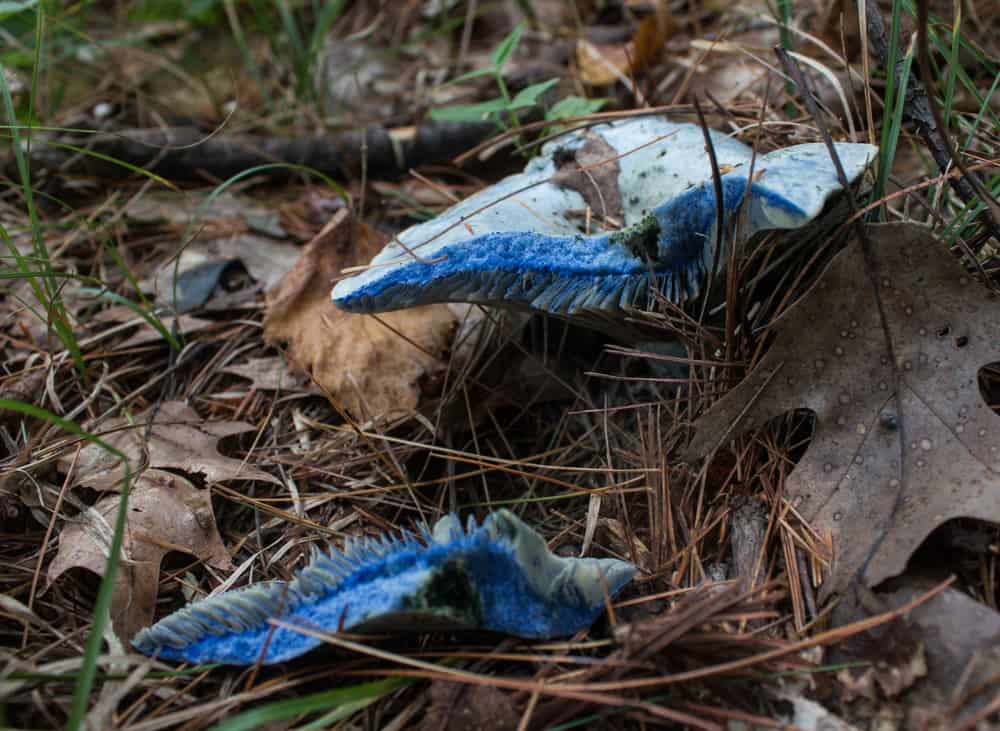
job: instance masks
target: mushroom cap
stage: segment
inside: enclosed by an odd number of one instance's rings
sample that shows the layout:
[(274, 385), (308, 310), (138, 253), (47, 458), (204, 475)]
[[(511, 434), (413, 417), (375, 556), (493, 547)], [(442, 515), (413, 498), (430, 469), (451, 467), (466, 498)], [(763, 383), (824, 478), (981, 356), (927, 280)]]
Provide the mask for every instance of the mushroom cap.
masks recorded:
[[(642, 307), (648, 300), (651, 285), (675, 303), (696, 297), (715, 257), (717, 207), (712, 168), (700, 126), (674, 123), (658, 117), (637, 117), (580, 130), (544, 146), (523, 172), (505, 178), (427, 221), (404, 230), (377, 255), (365, 271), (339, 282), (333, 290), (333, 303), (347, 311), (369, 313), (439, 302), (460, 302), (528, 308), (563, 314)], [(746, 237), (765, 229), (797, 229), (818, 216), (829, 198), (842, 189), (833, 160), (823, 143), (797, 145), (756, 157), (751, 148), (719, 132), (710, 131), (723, 189), (723, 210), (727, 221), (740, 212), (738, 237)], [(849, 183), (854, 183), (875, 157), (878, 149), (866, 144), (835, 143), (835, 149)], [(599, 228), (616, 222), (621, 228)]]

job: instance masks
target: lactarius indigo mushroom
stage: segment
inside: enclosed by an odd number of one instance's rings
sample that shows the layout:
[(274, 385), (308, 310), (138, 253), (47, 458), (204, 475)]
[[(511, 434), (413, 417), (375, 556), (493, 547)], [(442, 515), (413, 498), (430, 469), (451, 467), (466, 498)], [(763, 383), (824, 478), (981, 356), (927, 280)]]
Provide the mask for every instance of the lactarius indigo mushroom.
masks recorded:
[[(405, 230), (373, 260), (365, 271), (338, 283), (333, 291), (333, 303), (347, 311), (369, 313), (439, 302), (462, 302), (531, 308), (561, 314), (645, 307), (652, 287), (677, 304), (697, 296), (715, 261), (720, 272), (726, 261), (725, 251), (716, 252), (717, 205), (712, 172), (702, 130), (697, 125), (672, 123), (657, 117), (641, 117), (597, 126), (548, 143), (521, 173), (506, 178), (459, 203), (431, 220)], [(739, 238), (770, 229), (797, 229), (817, 217), (830, 197), (842, 189), (828, 149), (821, 143), (797, 145), (756, 157), (751, 170), (752, 149), (714, 130), (711, 136), (720, 174), (725, 221), (723, 246), (727, 248), (735, 215)], [(874, 158), (877, 149), (867, 144), (836, 143), (835, 150), (849, 182), (854, 182)]]
[(144, 653), (168, 659), (197, 663), (266, 664), (288, 661), (323, 643), (318, 634), (333, 634), (340, 631), (425, 631), (437, 629), (483, 629), (529, 638), (566, 637), (588, 627), (636, 573), (633, 565), (616, 559), (564, 558), (550, 552), (543, 538), (506, 509), (490, 514), (480, 527), (472, 517), (464, 530), (456, 515), (447, 515), (420, 537), (409, 535), (350, 541), (343, 551), (320, 553), (289, 582), (272, 581), (222, 593), (191, 604), (137, 634), (132, 644)]

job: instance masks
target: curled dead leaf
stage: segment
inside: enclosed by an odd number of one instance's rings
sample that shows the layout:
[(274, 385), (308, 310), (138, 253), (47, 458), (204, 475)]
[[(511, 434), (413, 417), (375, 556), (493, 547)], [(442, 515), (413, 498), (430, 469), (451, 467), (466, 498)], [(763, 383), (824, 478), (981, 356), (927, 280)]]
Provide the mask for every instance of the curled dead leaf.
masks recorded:
[(272, 287), (290, 270), (299, 254), (299, 248), (291, 243), (278, 242), (268, 237), (249, 233), (242, 233), (211, 239), (200, 237), (186, 247), (179, 255), (179, 262), (172, 257), (156, 270), (149, 280), (142, 282), (143, 289), (152, 291), (158, 303), (173, 306), (176, 298), (177, 311), (184, 313), (204, 305), (215, 291), (224, 272), (235, 262), (240, 262), (254, 280), (261, 283), (265, 289)]
[[(227, 571), (233, 568), (230, 556), (217, 529), (209, 491), (198, 489), (183, 477), (162, 470), (148, 469), (135, 479), (129, 498), (121, 561), (116, 577), (111, 612), (115, 633), (125, 640), (153, 621), (162, 558), (171, 550), (192, 554), (217, 569)], [(60, 534), (58, 553), (47, 570), (49, 585), (71, 568), (82, 568), (103, 576), (120, 498), (116, 494), (102, 498), (93, 506), (65, 524)]]
[(822, 594), (842, 590), (856, 579), (871, 587), (903, 571), (911, 554), (937, 526), (962, 516), (1000, 523), (1000, 417), (987, 406), (978, 386), (978, 369), (1000, 358), (1000, 302), (968, 276), (945, 246), (922, 226), (901, 223), (869, 226), (881, 303), (872, 290), (860, 244), (855, 241), (835, 258), (810, 292), (779, 320), (777, 339), (752, 373), (697, 420), (688, 458), (703, 455), (740, 433), (794, 409), (809, 408), (815, 415), (815, 431), (809, 447), (786, 481), (785, 493), (804, 518), (833, 538), (835, 558)]
[(278, 240), (289, 237), (275, 208), (262, 204), (247, 196), (225, 193), (209, 198), (189, 194), (160, 191), (146, 193), (130, 202), (125, 209), (125, 215), (131, 221), (140, 224), (156, 224), (183, 236), (185, 240), (176, 257), (170, 257), (143, 278), (141, 285), (144, 290), (153, 292), (157, 302), (168, 305), (183, 313), (201, 306), (210, 298), (225, 270), (236, 261), (240, 262), (252, 278), (267, 288), (273, 286), (290, 269), (298, 255), (298, 246)]
[(363, 223), (350, 220), (346, 211), (341, 211), (327, 234), (315, 239), (304, 248), (294, 267), (268, 295), (268, 308), (263, 327), (267, 341), (286, 343), (288, 358), (308, 371), (315, 382), (350, 413), (359, 419), (398, 416), (414, 411), (421, 399), (421, 384), (443, 373), (442, 355), (451, 343), (457, 319), (448, 305), (431, 305), (375, 315), (359, 315), (343, 312), (334, 306), (329, 295), (332, 283), (345, 267), (368, 262), (386, 242)]
[[(904, 717), (906, 729), (935, 729), (973, 727), (970, 721), (1000, 694), (1000, 613), (953, 587), (946, 587), (893, 622), (845, 637), (832, 651), (829, 662), (843, 667), (835, 673), (845, 702), (863, 704)], [(903, 607), (938, 586), (940, 575), (908, 572), (904, 576), (891, 580), (888, 592), (871, 592), (865, 589), (849, 592), (833, 611), (833, 623), (842, 626)]]
[(584, 143), (578, 148), (557, 151), (554, 161), (558, 169), (557, 182), (580, 193), (593, 215), (600, 221), (610, 222), (620, 227), (625, 220), (619, 183), (620, 166), (617, 161), (618, 152), (602, 138), (588, 133), (583, 133)]

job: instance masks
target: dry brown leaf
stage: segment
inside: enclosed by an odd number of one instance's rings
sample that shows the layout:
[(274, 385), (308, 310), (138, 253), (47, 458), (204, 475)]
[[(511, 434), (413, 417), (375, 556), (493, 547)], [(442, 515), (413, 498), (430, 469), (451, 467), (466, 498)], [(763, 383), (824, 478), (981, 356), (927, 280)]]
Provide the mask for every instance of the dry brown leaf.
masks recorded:
[[(128, 503), (122, 557), (116, 577), (111, 613), (116, 634), (123, 639), (131, 638), (138, 630), (152, 623), (157, 594), (161, 560), (169, 551), (181, 551), (195, 556), (216, 568), (225, 571), (233, 569), (230, 556), (217, 529), (209, 491), (197, 489), (183, 477), (160, 470), (150, 469), (142, 473), (134, 482)], [(58, 553), (48, 568), (49, 585), (67, 570), (78, 567), (103, 576), (120, 497), (109, 495), (101, 499), (91, 508), (65, 524), (60, 535)]]
[(163, 191), (150, 192), (130, 202), (125, 212), (128, 219), (141, 223), (157, 223), (181, 235), (186, 240), (175, 257), (169, 257), (144, 276), (140, 283), (143, 290), (152, 292), (157, 302), (173, 305), (175, 298), (179, 311), (184, 312), (200, 307), (210, 298), (227, 266), (238, 260), (253, 279), (266, 289), (272, 287), (290, 270), (299, 253), (297, 245), (277, 240), (287, 238), (276, 205), (269, 207), (247, 196), (223, 194), (209, 200), (200, 196)]
[[(224, 456), (218, 452), (217, 442), (222, 438), (254, 430), (249, 423), (230, 421), (206, 422), (189, 406), (181, 402), (165, 402), (130, 420), (121, 418), (102, 423), (98, 434), (102, 439), (128, 456), (134, 472), (150, 468), (178, 470), (203, 476), (207, 482), (230, 480), (258, 480), (281, 485), (278, 479), (267, 473), (247, 465), (240, 460)], [(115, 456), (95, 445), (89, 444), (83, 447), (76, 462), (72, 477), (74, 484), (100, 490), (116, 490), (120, 488), (123, 472), (119, 461)], [(60, 468), (68, 471), (73, 465), (73, 454), (61, 458)]]
[(987, 406), (978, 387), (978, 369), (1000, 358), (1000, 303), (967, 275), (947, 249), (924, 228), (908, 224), (884, 224), (868, 228), (899, 380), (899, 400), (893, 398), (893, 365), (888, 357), (883, 325), (859, 244), (855, 241), (833, 261), (812, 290), (779, 321), (777, 338), (756, 369), (696, 422), (697, 433), (688, 451), (690, 457), (703, 455), (739, 433), (794, 409), (809, 408), (816, 416), (814, 436), (806, 452), (786, 481), (785, 493), (814, 527), (832, 535), (835, 556), (822, 594), (845, 589), (856, 577), (870, 587), (903, 571), (909, 557), (930, 532), (951, 518), (968, 517), (1000, 523), (1000, 417)]
[(920, 635), (908, 621), (899, 620), (846, 637), (836, 648), (843, 655), (846, 664), (858, 663), (858, 667), (846, 667), (837, 673), (837, 678), (843, 688), (845, 700), (850, 702), (857, 698), (866, 698), (871, 701), (882, 699), (896, 699), (927, 675), (927, 666), (924, 643)]
[(664, 14), (654, 13), (644, 18), (639, 24), (632, 39), (625, 43), (596, 43), (581, 39), (577, 44), (576, 56), (581, 82), (591, 85), (611, 84), (645, 69), (656, 57), (673, 31), (669, 17)]
[(380, 236), (360, 222), (348, 221), (346, 210), (333, 230), (307, 244), (291, 272), (268, 295), (268, 308), (263, 327), (268, 342), (286, 342), (289, 359), (308, 370), (314, 380), (357, 419), (403, 415), (414, 410), (421, 399), (421, 383), (436, 378), (445, 368), (440, 358), (450, 344), (457, 319), (447, 305), (429, 305), (373, 316), (346, 313), (336, 308), (329, 297), (332, 283), (345, 267), (367, 262), (385, 245)]
[(561, 185), (579, 192), (594, 216), (600, 221), (611, 221), (620, 226), (624, 224), (624, 217), (619, 180), (620, 167), (617, 161), (618, 152), (599, 136), (585, 132), (581, 134), (585, 141), (581, 146), (572, 150), (557, 150), (554, 160), (558, 171), (556, 181)]
[(251, 388), (257, 390), (266, 390), (287, 392), (300, 392), (305, 391), (319, 393), (315, 387), (304, 374), (298, 371), (293, 371), (283, 358), (276, 356), (272, 357), (252, 358), (244, 363), (229, 365), (222, 368), (222, 372), (234, 374), (251, 381)]
[(602, 44), (594, 43), (581, 39), (577, 44), (576, 60), (579, 67), (579, 74), (582, 81), (590, 85), (604, 85), (614, 83), (623, 77), (627, 77), (629, 69), (629, 54), (631, 43), (625, 44)]
[[(900, 728), (915, 729), (960, 728), (1000, 693), (1000, 615), (990, 607), (949, 586), (893, 622), (848, 636), (834, 647), (826, 662), (844, 667), (836, 672), (842, 700), (857, 710), (866, 707), (906, 719)], [(940, 587), (941, 576), (934, 574), (908, 574), (888, 582), (893, 589), (887, 593), (851, 592), (835, 607), (832, 619), (836, 625), (842, 626), (895, 610)]]

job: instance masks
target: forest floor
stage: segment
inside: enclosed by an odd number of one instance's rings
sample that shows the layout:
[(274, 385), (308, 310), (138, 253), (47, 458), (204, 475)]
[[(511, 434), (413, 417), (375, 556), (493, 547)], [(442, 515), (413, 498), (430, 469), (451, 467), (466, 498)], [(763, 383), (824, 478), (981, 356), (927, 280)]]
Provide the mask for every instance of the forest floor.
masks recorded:
[[(71, 3), (0, 1), (0, 281), (0, 727), (16, 729), (500, 729), (645, 728), (1000, 729), (1000, 424), (1000, 17), (990, 0), (869, 0), (859, 13), (849, 0), (539, 0), (249, 1)], [(344, 314), (329, 301), (333, 282), (370, 260), (395, 234), (522, 168), (547, 140), (620, 117), (654, 113), (715, 129), (766, 153), (789, 145), (833, 140), (877, 144), (878, 160), (808, 245), (788, 246), (797, 234), (761, 235), (733, 247), (706, 297), (677, 305), (661, 297), (601, 328), (582, 320), (437, 304), (380, 315)], [(629, 560), (638, 573), (589, 629), (540, 642), (484, 632), (326, 634), (325, 647), (290, 662), (266, 666), (178, 665), (134, 651), (134, 633), (198, 598), (266, 579), (289, 580), (319, 547), (418, 528), (451, 511), (480, 518), (503, 507), (515, 512), (559, 554)]]

